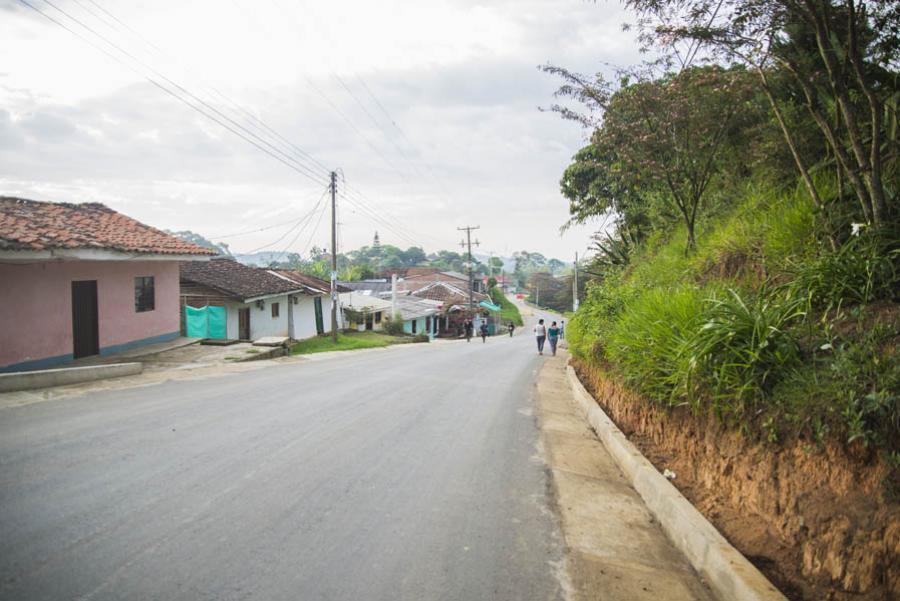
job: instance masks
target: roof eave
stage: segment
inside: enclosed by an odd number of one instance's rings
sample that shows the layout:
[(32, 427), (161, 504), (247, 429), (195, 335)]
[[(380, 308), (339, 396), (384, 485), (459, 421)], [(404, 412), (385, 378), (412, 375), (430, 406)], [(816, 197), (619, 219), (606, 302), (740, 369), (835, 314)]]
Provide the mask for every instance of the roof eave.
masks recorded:
[(0, 249), (0, 260), (7, 261), (35, 262), (46, 261), (69, 261), (73, 260), (90, 261), (209, 261), (213, 255), (184, 253), (154, 253), (132, 252), (109, 249), (65, 248), (52, 248), (40, 250), (18, 249)]

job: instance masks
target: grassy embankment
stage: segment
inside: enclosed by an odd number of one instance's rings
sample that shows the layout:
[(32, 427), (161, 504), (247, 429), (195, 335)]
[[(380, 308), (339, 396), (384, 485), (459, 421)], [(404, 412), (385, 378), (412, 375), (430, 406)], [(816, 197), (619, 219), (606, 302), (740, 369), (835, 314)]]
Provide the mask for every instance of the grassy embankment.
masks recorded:
[(802, 193), (783, 194), (749, 189), (739, 207), (703, 225), (696, 252), (686, 255), (684, 228), (655, 233), (635, 253), (628, 267), (610, 271), (602, 282), (591, 282), (581, 307), (569, 325), (567, 338), (576, 357), (619, 376), (630, 387), (661, 406), (689, 406), (694, 412), (711, 414), (730, 426), (773, 443), (797, 436), (817, 444), (832, 440), (881, 452), (888, 462), (900, 467), (900, 305), (896, 304), (900, 281), (898, 240), (865, 234), (850, 236), (836, 253), (817, 240), (812, 205)]
[(345, 350), (354, 350), (368, 348), (378, 348), (396, 344), (408, 343), (416, 341), (412, 336), (394, 336), (372, 331), (365, 332), (348, 332), (339, 334), (337, 344), (333, 344), (331, 336), (319, 336), (299, 341), (291, 349), (292, 354), (308, 354), (322, 352)]
[(494, 287), (491, 291), (490, 295), (494, 303), (501, 307), (500, 318), (503, 324), (511, 322), (518, 326), (523, 326), (523, 321), (521, 315), (516, 305), (509, 301), (498, 287)]

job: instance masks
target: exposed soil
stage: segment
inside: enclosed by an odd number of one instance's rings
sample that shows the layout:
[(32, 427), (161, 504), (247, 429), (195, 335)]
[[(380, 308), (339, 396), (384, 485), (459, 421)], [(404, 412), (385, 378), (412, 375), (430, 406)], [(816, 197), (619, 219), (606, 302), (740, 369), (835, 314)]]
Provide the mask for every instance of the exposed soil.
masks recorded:
[(667, 410), (646, 401), (617, 384), (614, 379), (573, 359), (573, 364), (585, 386), (614, 421), (660, 471), (668, 468), (677, 474), (673, 483), (701, 512), (791, 600), (900, 600), (900, 505), (885, 498), (882, 483), (887, 471), (876, 457), (854, 457), (839, 444), (816, 449), (799, 440), (774, 447), (750, 439), (708, 418), (694, 416), (685, 410)]

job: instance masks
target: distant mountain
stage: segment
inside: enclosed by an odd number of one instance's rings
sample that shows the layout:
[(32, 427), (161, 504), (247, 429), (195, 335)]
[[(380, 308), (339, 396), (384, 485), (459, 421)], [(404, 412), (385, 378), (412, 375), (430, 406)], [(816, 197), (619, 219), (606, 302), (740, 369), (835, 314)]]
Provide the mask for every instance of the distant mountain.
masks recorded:
[(191, 242), (200, 246), (214, 250), (223, 255), (230, 255), (227, 244), (217, 244), (211, 241), (200, 234), (189, 230), (179, 231), (174, 231), (166, 230), (167, 233), (186, 241)]
[(285, 261), (286, 253), (279, 251), (262, 251), (250, 254), (237, 254), (233, 255), (235, 260), (246, 265), (254, 266), (267, 267), (274, 261)]

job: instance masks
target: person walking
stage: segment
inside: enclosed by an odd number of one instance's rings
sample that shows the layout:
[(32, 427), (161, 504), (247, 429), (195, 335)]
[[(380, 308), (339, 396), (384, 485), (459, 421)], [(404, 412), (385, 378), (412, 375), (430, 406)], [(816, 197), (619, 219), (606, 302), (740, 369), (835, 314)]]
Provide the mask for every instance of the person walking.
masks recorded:
[(557, 355), (556, 354), (557, 346), (560, 334), (560, 329), (557, 325), (555, 321), (553, 321), (550, 327), (547, 331), (547, 338), (550, 345), (551, 351), (553, 356)]
[(513, 323), (514, 322), (509, 322), (508, 327), (509, 336), (512, 337), (514, 332), (515, 326)]
[(480, 326), (479, 330), (484, 343), (486, 342), (486, 338), (488, 334), (488, 328), (487, 323), (483, 321)]
[(559, 338), (563, 340), (565, 339), (565, 324), (564, 320), (561, 320), (559, 330), (560, 334)]
[(533, 329), (536, 339), (539, 355), (543, 355), (543, 349), (547, 334), (547, 330), (543, 319), (539, 319), (538, 323)]
[(471, 320), (466, 320), (465, 325), (465, 335), (467, 342), (470, 342), (473, 332), (474, 327)]

